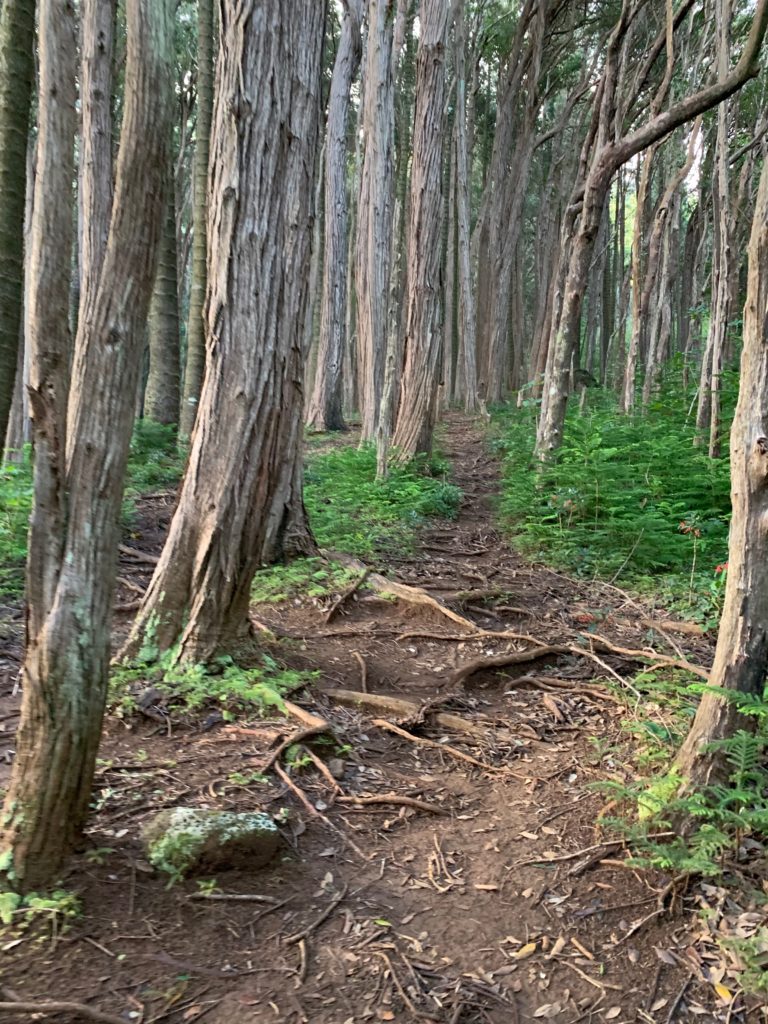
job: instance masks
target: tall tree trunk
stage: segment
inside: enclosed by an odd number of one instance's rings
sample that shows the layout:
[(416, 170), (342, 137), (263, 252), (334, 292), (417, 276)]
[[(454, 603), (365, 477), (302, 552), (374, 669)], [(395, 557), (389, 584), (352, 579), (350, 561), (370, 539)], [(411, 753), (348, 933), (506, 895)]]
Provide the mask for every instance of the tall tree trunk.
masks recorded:
[(127, 0), (126, 13), (128, 33), (125, 100), (113, 215), (98, 287), (88, 318), (80, 322), (77, 342), (88, 354), (75, 360), (76, 371), (67, 401), (69, 261), (60, 257), (70, 251), (76, 66), (74, 16), (69, 0), (40, 0), (40, 127), (31, 255), (30, 336), (32, 367), (30, 394), (35, 444), (35, 499), (29, 535), (27, 651), (24, 664), (22, 716), (0, 834), (3, 873), (13, 888), (30, 889), (50, 882), (79, 835), (88, 810), (107, 687), (111, 615), (123, 480), (129, 445), (140, 343), (150, 296), (161, 224), (162, 192), (171, 105), (171, 0)]
[[(212, 262), (206, 303), (207, 369), (188, 466), (167, 540), (125, 653), (132, 653), (146, 636), (163, 651), (178, 642), (181, 660), (207, 661), (222, 645), (247, 632), (250, 586), (256, 568), (278, 556), (312, 552), (301, 492), (304, 341), (313, 212), (311, 208), (318, 143), (321, 56), (325, 5), (314, 0), (296, 0), (290, 5), (249, 2), (224, 4), (211, 149), (212, 179), (208, 229)], [(232, 131), (231, 110), (240, 111), (238, 131)]]
[(35, 0), (4, 0), (0, 14), (0, 446), (5, 440), (16, 375), (17, 354), (22, 320), (24, 257), (23, 239), (27, 161), (26, 157), (34, 63)]
[(179, 421), (180, 389), (180, 346), (176, 235), (176, 218), (173, 180), (170, 174), (166, 189), (166, 199), (158, 265), (150, 307), (148, 331), (149, 369), (144, 397), (144, 415), (153, 421), (166, 425), (177, 425)]
[(345, 0), (342, 27), (331, 83), (328, 111), (326, 141), (324, 281), (321, 303), (321, 326), (314, 386), (307, 416), (307, 425), (312, 431), (344, 430), (342, 394), (342, 369), (346, 338), (347, 286), (347, 128), (351, 86), (359, 66), (362, 52), (361, 31), (362, 8), (360, 0)]
[(363, 148), (357, 216), (357, 244), (355, 270), (359, 396), (361, 407), (363, 441), (373, 440), (377, 432), (386, 353), (393, 208), (394, 74), (394, 28), (392, 14), (393, 0), (370, 0), (364, 78), (364, 95), (361, 122)]
[(210, 139), (214, 89), (213, 48), (214, 0), (198, 0), (197, 69), (197, 110), (193, 172), (194, 181), (192, 265), (186, 337), (186, 357), (179, 425), (180, 437), (189, 437), (194, 426), (206, 364), (206, 346), (204, 324), (204, 305), (207, 283), (207, 236)]
[[(762, 696), (768, 652), (768, 576), (765, 571), (768, 554), (768, 350), (765, 341), (765, 311), (768, 306), (768, 164), (764, 164), (757, 198), (750, 243), (747, 299), (744, 311), (744, 345), (742, 354), (739, 396), (731, 433), (731, 492), (733, 512), (730, 528), (728, 570), (725, 596), (710, 684), (739, 694)], [(704, 693), (690, 730), (674, 764), (686, 787), (692, 790), (721, 779), (728, 772), (723, 751), (712, 749), (713, 742), (731, 737), (737, 728), (753, 728), (755, 720), (742, 717), (735, 705), (714, 691)]]
[(456, 172), (459, 294), (460, 298), (460, 350), (462, 357), (461, 366), (457, 368), (457, 374), (461, 373), (462, 383), (461, 388), (465, 411), (473, 414), (478, 407), (476, 338), (475, 333), (476, 317), (472, 277), (470, 223), (470, 163), (468, 143), (469, 127), (469, 114), (466, 91), (466, 21), (463, 0), (458, 0), (455, 11), (456, 79)]
[(445, 0), (423, 0), (420, 10), (420, 29), (416, 76), (416, 107), (414, 125), (411, 179), (403, 374), (401, 382), (400, 399), (393, 441), (401, 460), (431, 449), (437, 393), (437, 370), (440, 351), (440, 260), (443, 106), (445, 69), (444, 65), (448, 12)]

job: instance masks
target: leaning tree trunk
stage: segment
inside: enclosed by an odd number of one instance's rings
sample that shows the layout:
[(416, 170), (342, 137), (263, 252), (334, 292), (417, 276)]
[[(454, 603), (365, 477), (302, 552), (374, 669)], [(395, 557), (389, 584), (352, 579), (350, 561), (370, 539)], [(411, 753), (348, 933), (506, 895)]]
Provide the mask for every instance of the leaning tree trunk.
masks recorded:
[(34, 64), (35, 0), (4, 0), (0, 14), (0, 449), (4, 443), (13, 395), (22, 315), (23, 269), (23, 245), (28, 131)]
[(171, 105), (171, 0), (127, 0), (127, 46), (125, 102), (113, 214), (98, 287), (79, 329), (77, 343), (87, 354), (78, 359), (67, 402), (69, 259), (72, 232), (71, 195), (75, 117), (76, 49), (73, 8), (69, 0), (42, 0), (40, 8), (40, 127), (32, 236), (29, 335), (32, 357), (30, 396), (35, 446), (35, 500), (29, 533), (27, 649), (23, 670), (22, 716), (0, 834), (0, 861), (6, 882), (25, 891), (49, 883), (77, 840), (88, 811), (108, 678), (110, 628), (123, 482), (129, 443), (140, 345), (154, 276)]
[(307, 415), (307, 426), (311, 431), (344, 430), (342, 384), (342, 369), (346, 338), (347, 274), (347, 127), (351, 85), (360, 63), (362, 50), (361, 33), (362, 8), (360, 0), (345, 0), (345, 10), (332, 78), (329, 99), (326, 140), (324, 281), (321, 302), (320, 330), (314, 386)]
[(448, 10), (445, 0), (423, 0), (420, 10), (420, 29), (416, 77), (416, 106), (414, 122), (409, 221), (404, 361), (397, 418), (392, 440), (400, 459), (409, 459), (419, 452), (428, 452), (431, 448), (437, 397), (437, 371), (441, 345), (440, 322), (440, 265), (443, 108), (445, 69), (444, 65)]
[(617, 89), (620, 76), (622, 45), (632, 21), (642, 7), (642, 2), (624, 8), (609, 43), (605, 71), (596, 92), (596, 114), (595, 141), (581, 186), (572, 197), (579, 206), (579, 214), (564, 245), (563, 291), (553, 318), (536, 445), (536, 456), (543, 461), (553, 457), (561, 446), (567, 406), (570, 367), (579, 342), (581, 309), (598, 228), (612, 177), (619, 168), (634, 156), (670, 134), (674, 129), (724, 101), (758, 72), (760, 51), (768, 23), (768, 0), (758, 0), (748, 37), (738, 63), (724, 77), (679, 101), (667, 110), (653, 116), (629, 135), (616, 138), (621, 112), (617, 108)]
[[(764, 570), (768, 559), (768, 349), (765, 342), (765, 311), (768, 307), (768, 164), (763, 166), (750, 240), (747, 300), (744, 311), (744, 345), (742, 354), (739, 396), (731, 433), (731, 484), (732, 510), (726, 590), (713, 668), (710, 677), (711, 685), (744, 695), (762, 696), (768, 652), (768, 576)], [(749, 729), (755, 720), (742, 717), (734, 704), (711, 690), (704, 694), (687, 737), (674, 763), (687, 788), (695, 789), (719, 779), (727, 772), (723, 750), (712, 750), (712, 742), (730, 737), (738, 727)]]
[(193, 172), (194, 182), (192, 264), (186, 338), (186, 359), (179, 424), (181, 437), (189, 437), (194, 426), (205, 369), (206, 349), (204, 322), (204, 305), (207, 283), (207, 234), (210, 139), (214, 89), (213, 48), (214, 0), (198, 0), (197, 69), (197, 110)]
[(150, 308), (148, 331), (149, 368), (144, 399), (144, 415), (155, 422), (170, 426), (178, 424), (180, 395), (180, 350), (176, 219), (173, 176), (169, 173), (166, 189), (166, 201), (158, 264)]
[[(211, 262), (206, 306), (207, 368), (187, 471), (167, 541), (124, 654), (133, 654), (146, 636), (162, 651), (177, 643), (181, 660), (206, 661), (221, 647), (249, 630), (248, 608), (251, 581), (258, 566), (279, 556), (313, 551), (303, 507), (301, 487), (302, 385), (315, 160), (317, 156), (321, 58), (325, 5), (314, 0), (295, 0), (291, 5), (248, 2), (224, 5), (212, 138), (209, 231)], [(232, 129), (231, 110), (240, 112), (237, 132)]]

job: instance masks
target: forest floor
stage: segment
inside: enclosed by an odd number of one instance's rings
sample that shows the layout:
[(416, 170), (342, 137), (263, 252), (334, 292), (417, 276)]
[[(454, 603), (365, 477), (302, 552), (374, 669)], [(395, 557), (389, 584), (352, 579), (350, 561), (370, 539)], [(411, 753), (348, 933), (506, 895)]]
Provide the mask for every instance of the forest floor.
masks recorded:
[[(327, 721), (343, 748), (331, 766), (339, 781), (310, 767), (250, 783), (279, 739), (297, 730), (294, 721), (260, 719), (206, 729), (187, 722), (107, 719), (87, 850), (77, 858), (61, 885), (80, 894), (84, 912), (66, 927), (24, 930), (0, 948), (0, 989), (7, 1000), (70, 999), (140, 1024), (275, 1022), (341, 1024), (374, 1021), (511, 1024), (541, 1019), (557, 1022), (757, 1021), (761, 1010), (718, 998), (719, 958), (696, 911), (723, 906), (715, 886), (685, 889), (671, 877), (626, 866), (624, 844), (606, 839), (599, 824), (609, 798), (591, 787), (599, 781), (633, 776), (632, 705), (603, 682), (630, 684), (643, 659), (610, 652), (599, 636), (625, 649), (651, 649), (707, 666), (712, 640), (649, 627), (650, 611), (615, 587), (570, 578), (526, 562), (507, 547), (493, 520), (499, 470), (479, 424), (451, 415), (442, 427), (441, 443), (464, 495), (456, 522), (434, 521), (419, 534), (417, 551), (389, 561), (387, 578), (428, 593), (466, 622), (449, 618), (439, 607), (358, 588), (330, 613), (334, 599), (254, 606), (253, 616), (281, 638), (263, 641), (275, 659), (293, 668), (319, 670), (318, 681), (292, 699)], [(141, 824), (158, 808), (178, 804), (245, 810), (290, 808), (279, 857), (256, 873), (219, 873), (219, 894), (249, 894), (266, 902), (206, 899), (193, 880), (169, 888), (142, 859)], [(11, 631), (0, 648), (1, 750), (11, 746), (19, 649)], [(156, 554), (173, 499), (144, 502), (145, 529), (131, 544)], [(411, 701), (416, 713), (351, 704), (339, 689)], [(418, 710), (430, 701), (467, 724), (468, 732)], [(122, 577), (146, 582), (150, 568), (124, 556)], [(519, 664), (482, 668), (482, 659), (520, 652)], [(60, 1024), (86, 1021), (86, 1016), (58, 1014)], [(354, 803), (355, 798), (376, 796), (393, 802)], [(402, 726), (409, 738), (375, 721)], [(475, 660), (479, 670), (460, 678)]]

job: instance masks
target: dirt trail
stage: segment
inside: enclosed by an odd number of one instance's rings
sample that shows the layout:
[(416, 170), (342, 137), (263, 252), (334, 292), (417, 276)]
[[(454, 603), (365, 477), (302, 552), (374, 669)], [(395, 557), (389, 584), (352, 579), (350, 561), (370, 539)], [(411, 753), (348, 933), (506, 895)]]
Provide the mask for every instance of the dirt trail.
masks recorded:
[[(672, 899), (672, 917), (656, 912), (667, 878), (628, 869), (620, 844), (604, 844), (595, 823), (608, 798), (589, 787), (596, 781), (624, 776), (629, 737), (624, 729), (627, 710), (599, 686), (611, 671), (629, 676), (637, 667), (606, 654), (563, 653), (472, 676), (446, 710), (487, 727), (480, 741), (434, 724), (407, 723), (412, 735), (436, 740), (439, 746), (418, 744), (372, 724), (371, 718), (332, 699), (334, 689), (360, 690), (363, 667), (368, 691), (424, 703), (444, 696), (457, 669), (477, 657), (532, 649), (532, 642), (467, 635), (439, 612), (360, 591), (326, 624), (327, 609), (308, 602), (255, 608), (254, 616), (293, 638), (274, 646), (279, 659), (321, 673), (317, 690), (301, 703), (326, 717), (347, 748), (337, 769), (343, 797), (397, 794), (427, 803), (435, 813), (384, 802), (356, 805), (334, 793), (327, 779), (310, 768), (291, 776), (309, 800), (313, 813), (279, 780), (242, 782), (264, 760), (278, 730), (273, 722), (255, 723), (250, 735), (222, 727), (209, 732), (179, 727), (168, 737), (152, 723), (109, 723), (90, 840), (107, 853), (82, 857), (63, 884), (84, 893), (85, 916), (53, 947), (23, 941), (3, 953), (1, 984), (27, 998), (64, 997), (85, 1001), (139, 1022), (301, 1022), (343, 1024), (370, 1021), (430, 1021), (453, 1024), (553, 1021), (664, 1022), (721, 1019), (709, 1007), (707, 988), (694, 980), (679, 902)], [(633, 649), (648, 643), (642, 610), (613, 589), (586, 586), (524, 562), (507, 547), (492, 521), (499, 469), (477, 425), (452, 415), (443, 426), (442, 444), (465, 496), (456, 523), (441, 522), (422, 532), (418, 552), (390, 562), (390, 578), (426, 589), (487, 631), (512, 630), (557, 647), (587, 647), (578, 634), (589, 626)], [(256, 875), (233, 873), (217, 878), (222, 890), (272, 896), (280, 906), (189, 900), (194, 882), (167, 890), (141, 859), (139, 824), (155, 808), (176, 802), (245, 810), (290, 808), (283, 856)], [(707, 661), (707, 642), (686, 638), (684, 653), (694, 661)], [(489, 765), (488, 771), (454, 757), (446, 745)], [(306, 939), (290, 944), (284, 938), (306, 929)]]

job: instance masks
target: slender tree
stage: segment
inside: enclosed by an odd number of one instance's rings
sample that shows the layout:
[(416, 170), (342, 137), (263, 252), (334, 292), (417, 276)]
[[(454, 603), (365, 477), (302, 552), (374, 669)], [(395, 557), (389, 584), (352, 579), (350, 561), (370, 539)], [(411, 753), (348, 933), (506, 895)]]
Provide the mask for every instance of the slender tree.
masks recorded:
[(70, 251), (76, 66), (74, 12), (70, 0), (41, 0), (39, 138), (32, 234), (30, 316), (31, 377), (30, 394), (35, 450), (35, 500), (29, 535), (27, 648), (23, 671), (23, 705), (15, 758), (0, 831), (0, 862), (7, 883), (25, 890), (49, 883), (77, 839), (88, 810), (108, 677), (109, 637), (123, 480), (128, 451), (142, 330), (149, 303), (161, 223), (163, 172), (171, 103), (170, 0), (126, 0), (128, 34), (123, 119), (113, 213), (99, 281), (78, 332), (77, 344), (86, 354), (76, 357), (71, 387), (67, 390), (69, 330), (69, 261), (61, 255)]
[(166, 202), (158, 265), (149, 314), (149, 368), (144, 399), (144, 413), (148, 418), (165, 425), (177, 425), (179, 420), (180, 402), (180, 348), (177, 253), (176, 214), (173, 179), (169, 176), (166, 191)]
[(351, 86), (360, 63), (362, 53), (361, 30), (362, 8), (361, 0), (344, 0), (343, 21), (332, 77), (328, 109), (326, 140), (324, 280), (321, 301), (320, 333), (314, 386), (307, 416), (307, 425), (310, 429), (320, 431), (345, 429), (342, 399), (342, 369), (346, 338), (347, 270), (347, 131)]
[[(177, 643), (180, 659), (208, 660), (219, 648), (249, 631), (248, 609), (251, 582), (257, 567), (277, 557), (313, 551), (302, 500), (302, 382), (315, 162), (317, 158), (321, 55), (325, 9), (317, 0), (294, 0), (291, 5), (228, 0), (223, 3), (212, 142), (209, 235), (211, 262), (206, 306), (207, 370), (187, 470), (167, 541), (125, 652), (135, 651), (145, 636), (164, 650)], [(240, 111), (238, 131), (232, 129), (231, 110)]]
[(737, 728), (750, 728), (749, 720), (739, 713), (737, 705), (718, 692), (719, 687), (734, 694), (762, 696), (768, 655), (768, 635), (764, 626), (768, 618), (768, 577), (764, 571), (768, 555), (768, 349), (765, 343), (765, 312), (768, 307), (768, 161), (761, 176), (749, 246), (749, 264), (739, 396), (731, 432), (731, 487), (732, 509), (726, 589), (710, 683), (714, 689), (705, 693), (675, 764), (686, 788), (696, 788), (721, 779), (726, 772), (723, 751), (712, 744), (733, 735)]
[(13, 395), (22, 316), (24, 216), (27, 160), (26, 155), (34, 65), (35, 0), (4, 0), (0, 13), (0, 448), (4, 443)]
[(445, 72), (445, 48), (449, 8), (443, 0), (422, 0), (416, 76), (416, 98), (411, 175), (403, 371), (397, 419), (392, 441), (400, 459), (431, 449), (437, 396), (437, 372), (441, 341), (440, 328), (440, 258), (443, 113)]
[(193, 174), (194, 178), (192, 268), (186, 336), (186, 357), (180, 418), (180, 436), (190, 437), (195, 421), (205, 368), (206, 350), (204, 323), (204, 305), (207, 283), (207, 234), (210, 138), (213, 106), (214, 78), (213, 62), (214, 0), (198, 0), (197, 73), (197, 109)]

